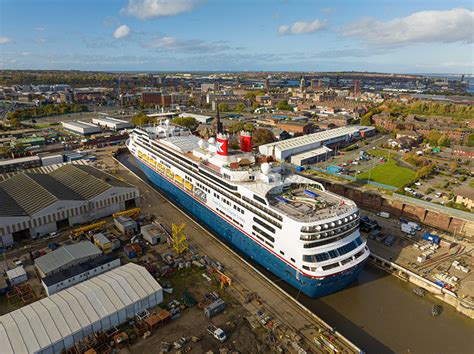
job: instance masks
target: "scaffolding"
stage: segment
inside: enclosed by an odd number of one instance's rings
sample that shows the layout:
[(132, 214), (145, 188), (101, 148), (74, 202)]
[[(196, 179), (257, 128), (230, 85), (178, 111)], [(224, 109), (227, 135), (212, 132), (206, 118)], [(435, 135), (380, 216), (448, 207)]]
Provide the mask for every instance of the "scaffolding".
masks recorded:
[(171, 245), (175, 252), (179, 255), (184, 253), (188, 251), (188, 243), (187, 238), (184, 232), (184, 229), (186, 225), (187, 224), (183, 223), (178, 225), (173, 223), (172, 226), (172, 236)]

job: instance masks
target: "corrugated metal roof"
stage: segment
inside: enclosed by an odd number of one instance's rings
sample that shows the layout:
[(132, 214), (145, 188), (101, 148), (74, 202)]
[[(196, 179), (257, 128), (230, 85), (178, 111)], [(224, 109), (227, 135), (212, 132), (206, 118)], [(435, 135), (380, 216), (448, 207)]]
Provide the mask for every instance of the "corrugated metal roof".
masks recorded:
[(68, 265), (69, 264), (79, 259), (99, 255), (101, 254), (100, 249), (89, 241), (84, 241), (79, 243), (70, 245), (66, 245), (55, 250), (45, 255), (35, 259), (35, 264), (44, 274), (48, 274)]
[(38, 173), (32, 174), (29, 173), (28, 176), (44, 188), (50, 193), (54, 195), (57, 199), (64, 200), (84, 200), (84, 197), (77, 193), (73, 190), (69, 188), (65, 185), (59, 182), (49, 174), (42, 174)]
[(16, 353), (37, 352), (52, 346), (63, 339), (89, 327), (96, 322), (123, 309), (129, 305), (144, 299), (160, 291), (161, 287), (145, 268), (132, 263), (129, 263), (53, 295), (0, 317), (0, 340), (2, 353)]
[(28, 174), (19, 174), (0, 183), (0, 188), (7, 192), (23, 210), (30, 215), (35, 213), (45, 208), (58, 200), (55, 196), (28, 176)]

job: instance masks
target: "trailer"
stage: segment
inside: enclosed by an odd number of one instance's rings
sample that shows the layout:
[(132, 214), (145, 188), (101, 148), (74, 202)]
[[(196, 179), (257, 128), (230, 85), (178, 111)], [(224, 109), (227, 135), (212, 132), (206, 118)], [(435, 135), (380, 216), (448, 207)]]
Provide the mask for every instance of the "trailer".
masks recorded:
[(204, 308), (204, 313), (206, 317), (210, 318), (216, 315), (224, 310), (226, 305), (224, 301), (223, 300), (219, 298)]
[(406, 223), (401, 223), (401, 231), (407, 234), (414, 236), (416, 234), (416, 230), (410, 224)]

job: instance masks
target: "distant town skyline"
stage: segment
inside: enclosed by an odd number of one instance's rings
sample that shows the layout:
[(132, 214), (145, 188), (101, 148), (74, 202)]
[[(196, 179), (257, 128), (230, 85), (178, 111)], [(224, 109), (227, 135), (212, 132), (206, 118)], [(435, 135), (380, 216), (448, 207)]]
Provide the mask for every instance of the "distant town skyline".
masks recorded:
[(447, 1), (434, 0), (400, 1), (354, 1), (264, 0), (259, 1), (179, 0), (68, 0), (0, 0), (0, 69), (61, 69), (124, 71), (363, 71), (405, 73), (459, 73), (474, 74), (474, 14), (472, 1), (459, 0)]

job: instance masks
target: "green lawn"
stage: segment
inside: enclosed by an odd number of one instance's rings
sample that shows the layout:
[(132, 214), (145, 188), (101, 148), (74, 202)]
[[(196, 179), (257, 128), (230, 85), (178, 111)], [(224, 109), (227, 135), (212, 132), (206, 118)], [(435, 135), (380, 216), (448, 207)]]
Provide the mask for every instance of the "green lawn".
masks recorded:
[[(385, 163), (376, 162), (379, 164), (371, 170), (370, 175), (370, 180), (376, 182), (392, 186), (399, 188), (408, 183), (413, 181), (416, 173), (410, 169), (404, 167), (398, 166), (396, 160), (390, 159)], [(368, 171), (356, 176), (361, 179), (369, 180), (369, 171)], [(386, 152), (380, 151), (382, 153)]]
[(375, 157), (384, 157), (389, 158), (389, 155), (391, 159), (395, 154), (396, 153), (382, 150), (375, 149), (377, 150), (371, 150), (367, 151), (367, 153)]

